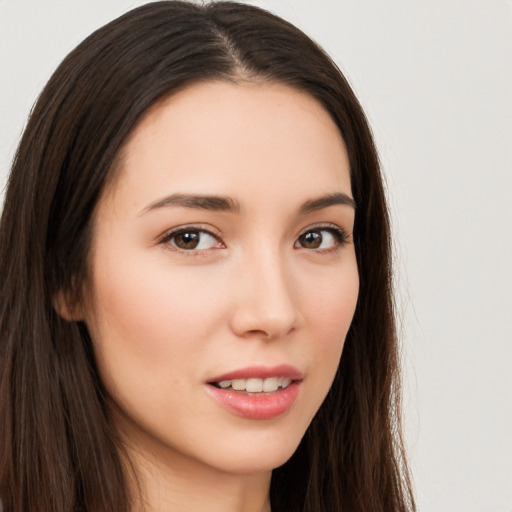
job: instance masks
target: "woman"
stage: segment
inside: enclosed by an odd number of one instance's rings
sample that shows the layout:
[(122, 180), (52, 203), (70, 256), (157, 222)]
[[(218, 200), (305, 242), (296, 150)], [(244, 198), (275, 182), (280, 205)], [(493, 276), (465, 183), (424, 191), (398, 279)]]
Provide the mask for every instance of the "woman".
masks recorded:
[(34, 108), (12, 167), (1, 224), (1, 296), (0, 493), (6, 510), (67, 510), (382, 511), (406, 511), (414, 508), (400, 437), (398, 363), (391, 293), (389, 226), (377, 156), (365, 117), (351, 89), (332, 61), (301, 31), (261, 9), (229, 2), (200, 6), (183, 2), (156, 2), (131, 11), (94, 33), (71, 53), (53, 75)]

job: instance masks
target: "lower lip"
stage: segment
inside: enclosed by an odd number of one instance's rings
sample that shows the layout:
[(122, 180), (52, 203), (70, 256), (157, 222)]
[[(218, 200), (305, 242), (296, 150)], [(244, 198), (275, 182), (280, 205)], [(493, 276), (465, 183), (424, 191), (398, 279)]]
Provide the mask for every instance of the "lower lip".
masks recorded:
[(241, 393), (231, 390), (220, 389), (207, 384), (208, 391), (213, 398), (223, 407), (229, 411), (239, 416), (250, 419), (260, 420), (271, 419), (281, 415), (291, 408), (297, 397), (299, 391), (300, 381), (294, 381), (287, 388), (265, 395), (250, 395)]

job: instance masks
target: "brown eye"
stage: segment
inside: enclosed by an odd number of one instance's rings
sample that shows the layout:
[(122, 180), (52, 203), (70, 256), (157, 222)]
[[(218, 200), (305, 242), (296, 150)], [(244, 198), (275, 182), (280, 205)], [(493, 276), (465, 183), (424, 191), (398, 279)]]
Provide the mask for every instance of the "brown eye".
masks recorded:
[(206, 250), (219, 245), (218, 240), (211, 234), (203, 230), (191, 229), (182, 230), (171, 235), (168, 239), (168, 243), (181, 250), (187, 251), (196, 250)]
[(309, 231), (300, 235), (298, 240), (300, 244), (303, 248), (312, 249), (316, 249), (320, 247), (322, 243), (323, 237), (320, 231)]
[(318, 249), (323, 250), (335, 249), (345, 243), (347, 239), (347, 236), (344, 231), (336, 227), (311, 229), (302, 233), (298, 238), (294, 246), (294, 247), (312, 250)]

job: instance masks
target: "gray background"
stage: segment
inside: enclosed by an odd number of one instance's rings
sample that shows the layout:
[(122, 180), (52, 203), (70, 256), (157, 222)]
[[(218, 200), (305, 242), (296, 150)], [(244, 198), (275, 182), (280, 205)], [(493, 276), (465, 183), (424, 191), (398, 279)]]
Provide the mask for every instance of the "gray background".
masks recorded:
[[(397, 300), (404, 348), (405, 382), (405, 429), (420, 510), (438, 512), (512, 512), (512, 48), (512, 2), (505, 0), (362, 1), (348, 0), (271, 0), (250, 2), (267, 8), (294, 22), (325, 47), (343, 69), (365, 107), (374, 130), (388, 184), (395, 234)], [(0, 187), (4, 185), (16, 144), (36, 96), (61, 58), (94, 29), (132, 7), (147, 2), (122, 0), (0, 0)]]

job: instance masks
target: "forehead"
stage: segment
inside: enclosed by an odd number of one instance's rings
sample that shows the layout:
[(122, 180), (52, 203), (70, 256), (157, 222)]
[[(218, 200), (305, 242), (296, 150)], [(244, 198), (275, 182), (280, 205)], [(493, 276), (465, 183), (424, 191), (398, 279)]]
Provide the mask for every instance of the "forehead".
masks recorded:
[(251, 83), (205, 82), (190, 86), (174, 94), (152, 107), (133, 131), (125, 144), (121, 155), (119, 169), (113, 185), (117, 192), (131, 187), (133, 201), (143, 203), (154, 199), (159, 190), (161, 194), (177, 191), (229, 195), (235, 197), (250, 196), (257, 190), (266, 192), (268, 199), (293, 195), (294, 191), (311, 195), (329, 193), (335, 188), (350, 194), (349, 166), (344, 142), (337, 127), (326, 110), (311, 96), (288, 86), (268, 83)]

